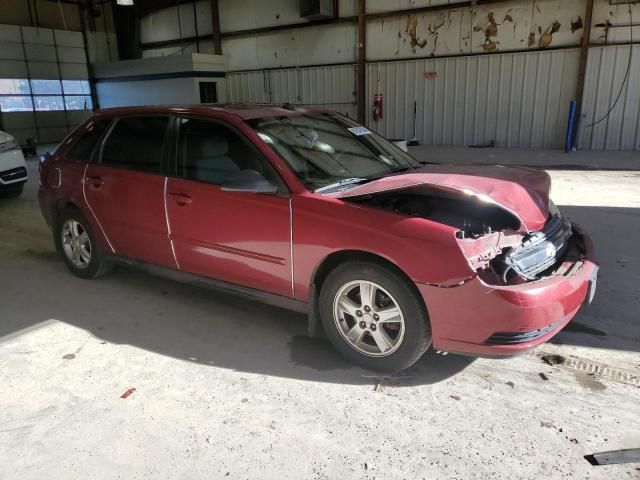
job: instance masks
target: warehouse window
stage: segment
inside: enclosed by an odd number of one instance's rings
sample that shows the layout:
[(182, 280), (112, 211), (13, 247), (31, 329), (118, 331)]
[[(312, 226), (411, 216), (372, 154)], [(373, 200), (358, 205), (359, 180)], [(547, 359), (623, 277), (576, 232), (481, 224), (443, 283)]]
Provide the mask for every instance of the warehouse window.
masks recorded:
[(216, 82), (199, 82), (200, 99), (200, 103), (217, 103), (217, 87)]
[(93, 106), (90, 94), (90, 86), (88, 80), (10, 79), (0, 79), (0, 108), (2, 112), (34, 111), (44, 111), (77, 110), (92, 110)]

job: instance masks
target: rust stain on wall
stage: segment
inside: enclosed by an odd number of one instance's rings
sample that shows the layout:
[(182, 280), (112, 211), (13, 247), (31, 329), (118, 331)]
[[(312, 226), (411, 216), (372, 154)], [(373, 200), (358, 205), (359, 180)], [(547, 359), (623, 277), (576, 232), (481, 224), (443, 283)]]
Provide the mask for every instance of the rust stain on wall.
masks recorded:
[(553, 34), (559, 31), (561, 25), (556, 19), (545, 31), (541, 36), (538, 42), (539, 48), (547, 48), (552, 42), (553, 38)]
[(495, 19), (493, 12), (489, 12), (487, 16), (487, 23), (483, 28), (478, 25), (474, 26), (473, 31), (478, 32), (483, 31), (485, 35), (485, 39), (481, 46), (485, 51), (495, 51), (497, 48), (497, 42), (490, 37), (498, 37), (498, 25)]
[(428, 29), (429, 33), (433, 35), (436, 34), (439, 29), (444, 26), (445, 22), (445, 20), (446, 19), (442, 18), (440, 23), (435, 24), (431, 25), (431, 23), (428, 27)]
[(489, 12), (488, 15), (488, 24), (485, 28), (485, 33), (486, 37), (496, 37), (498, 33), (498, 27), (496, 22), (494, 16), (493, 12)]
[(497, 44), (488, 37), (484, 40), (486, 41), (481, 45), (484, 50), (487, 51), (495, 51), (497, 48)]
[(413, 15), (409, 15), (407, 22), (407, 25), (405, 31), (409, 36), (411, 40), (410, 44), (414, 53), (416, 52), (415, 46), (418, 46), (423, 49), (426, 46), (427, 40), (418, 38), (417, 34), (418, 20), (417, 16)]
[(583, 22), (581, 16), (578, 16), (576, 20), (572, 19), (571, 22), (571, 29), (572, 35), (576, 31), (583, 28)]

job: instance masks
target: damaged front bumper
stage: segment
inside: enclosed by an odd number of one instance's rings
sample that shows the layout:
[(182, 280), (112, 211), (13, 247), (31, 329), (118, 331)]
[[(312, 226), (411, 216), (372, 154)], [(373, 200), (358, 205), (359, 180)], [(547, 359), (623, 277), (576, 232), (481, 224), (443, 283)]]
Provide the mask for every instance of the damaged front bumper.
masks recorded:
[(443, 288), (435, 285), (417, 284), (427, 306), (432, 330), (434, 348), (438, 350), (484, 356), (513, 356), (527, 351), (547, 341), (560, 331), (575, 315), (584, 302), (592, 300), (596, 282), (598, 266), (595, 262), (593, 243), (580, 227), (573, 224), (576, 254), (558, 266), (555, 273), (542, 279), (515, 285), (490, 285), (477, 276), (463, 284), (452, 288)]

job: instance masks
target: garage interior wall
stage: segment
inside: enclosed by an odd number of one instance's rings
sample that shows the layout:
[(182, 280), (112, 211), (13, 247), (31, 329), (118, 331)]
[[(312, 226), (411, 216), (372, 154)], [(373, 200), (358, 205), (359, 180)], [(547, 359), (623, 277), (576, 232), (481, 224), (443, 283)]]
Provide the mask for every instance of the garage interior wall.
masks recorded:
[[(2, 47), (0, 51), (0, 78), (5, 79), (61, 80), (87, 80), (89, 77), (81, 33), (33, 27), (22, 27), (10, 25), (0, 25), (0, 40)], [(36, 111), (10, 111), (1, 113), (2, 128), (9, 131), (23, 144), (30, 138), (37, 139), (39, 143), (57, 142), (76, 126), (89, 116), (91, 106), (89, 97), (88, 110), (68, 110), (60, 105), (53, 106), (51, 101), (41, 106), (35, 105)], [(61, 96), (53, 95), (47, 99)]]
[[(390, 137), (417, 138), (421, 143), (465, 145), (494, 142), (497, 147), (562, 147), (570, 100), (575, 98), (579, 79), (580, 49), (588, 0), (489, 0), (478, 5), (444, 0), (367, 0), (366, 125)], [(312, 25), (300, 16), (300, 0), (266, 2), (259, 0), (180, 0), (179, 5), (157, 10), (138, 19), (142, 58), (195, 53), (214, 54), (212, 5), (218, 4), (223, 54), (226, 60), (226, 84), (229, 102), (287, 102), (292, 104), (326, 106), (354, 117), (356, 113), (357, 0), (320, 1), (337, 7), (338, 17)], [(609, 0), (594, 0), (585, 82), (582, 128), (578, 147), (588, 149), (640, 149), (639, 83), (640, 4), (610, 4)], [(82, 22), (77, 5), (40, 0), (10, 3), (3, 13), (2, 22), (68, 32), (79, 32)], [(60, 59), (63, 48), (83, 48), (76, 38), (72, 44), (23, 42), (3, 26), (3, 42), (53, 48), (26, 48), (21, 58), (20, 48), (1, 48), (3, 78), (13, 78), (15, 63), (50, 62), (46, 78), (64, 78), (66, 67), (57, 72), (55, 66), (76, 63)], [(118, 60), (111, 5), (101, 1), (90, 15), (86, 15), (89, 64)], [(54, 137), (76, 121), (63, 112), (40, 112), (31, 118), (42, 118), (43, 140)], [(374, 94), (384, 94), (384, 115), (376, 122), (371, 114)], [(26, 131), (35, 129), (24, 114), (14, 125)], [(619, 102), (607, 117), (608, 111), (620, 92)], [(71, 78), (85, 78), (88, 73), (73, 74)], [(63, 36), (52, 33), (52, 43)]]
[[(587, 0), (521, 0), (489, 2), (474, 6), (443, 0), (367, 0), (367, 58), (366, 79), (367, 125), (386, 136), (396, 138), (416, 138), (423, 144), (472, 145), (494, 142), (496, 146), (560, 148), (564, 142), (570, 101), (575, 99), (579, 76), (580, 51), (587, 5)], [(339, 18), (326, 24), (300, 28), (299, 1), (283, 0), (277, 2), (218, 0), (223, 53), (227, 59), (228, 100), (232, 102), (287, 102), (292, 104), (325, 106), (355, 117), (357, 43), (356, 0), (338, 1)], [(631, 22), (640, 24), (640, 4), (611, 5), (608, 0), (595, 0), (586, 73), (582, 126), (579, 147), (586, 149), (640, 149), (640, 132), (637, 115), (640, 110), (640, 54), (634, 53), (631, 69), (619, 104), (606, 120), (595, 126), (587, 126), (607, 111), (622, 85), (631, 47), (635, 53), (640, 47), (627, 44), (640, 42), (640, 25), (631, 37)], [(197, 1), (147, 14), (141, 21), (141, 39), (144, 57), (190, 52), (213, 53), (211, 1)], [(384, 94), (384, 117), (375, 122), (370, 113), (375, 93)], [(275, 26), (275, 31), (255, 31)]]
[[(113, 60), (118, 59), (111, 7), (103, 4), (93, 29), (87, 29), (86, 41), (87, 53), (85, 49), (80, 11), (76, 5), (38, 0), (28, 0), (23, 2), (9, 2), (3, 6), (0, 29), (0, 79), (63, 80), (86, 80), (90, 78), (89, 66), (91, 62)], [(91, 99), (87, 98), (87, 110), (68, 109), (66, 103), (35, 106), (35, 111), (10, 111), (0, 113), (1, 128), (9, 131), (24, 145), (30, 137), (40, 143), (53, 143), (59, 141), (90, 115)]]
[[(585, 124), (593, 127), (585, 128), (578, 140), (580, 149), (607, 150), (640, 150), (640, 44), (591, 48), (588, 56), (584, 98)], [(615, 108), (607, 115), (618, 95), (621, 95)], [(629, 78), (624, 83), (625, 75)], [(637, 28), (640, 30), (640, 22)]]

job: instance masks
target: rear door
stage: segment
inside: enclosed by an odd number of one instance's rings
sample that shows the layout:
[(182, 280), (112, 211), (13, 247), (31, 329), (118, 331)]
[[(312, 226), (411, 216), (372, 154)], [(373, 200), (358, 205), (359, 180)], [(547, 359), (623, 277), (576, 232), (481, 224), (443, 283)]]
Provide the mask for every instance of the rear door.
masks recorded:
[(171, 118), (167, 116), (132, 116), (118, 119), (104, 141), (97, 163), (90, 163), (85, 171), (84, 192), (87, 202), (98, 220), (107, 238), (117, 255), (175, 268), (176, 264), (171, 250), (164, 207), (164, 193), (166, 178), (164, 174), (164, 158), (168, 140)]
[[(178, 119), (177, 166), (174, 178), (168, 178), (166, 203), (173, 244), (180, 269), (248, 287), (292, 297), (290, 198), (274, 169), (250, 142), (236, 129), (220, 122), (193, 118)], [(240, 192), (225, 192), (220, 189), (225, 179), (243, 169), (256, 170), (268, 179), (282, 185), (280, 193), (271, 195)]]

